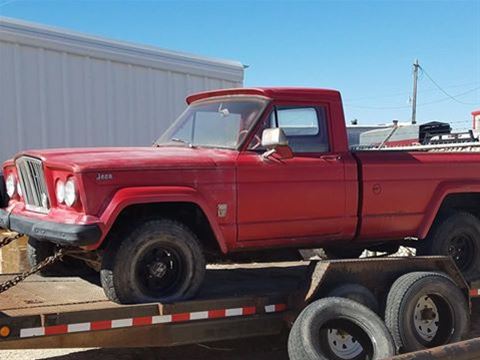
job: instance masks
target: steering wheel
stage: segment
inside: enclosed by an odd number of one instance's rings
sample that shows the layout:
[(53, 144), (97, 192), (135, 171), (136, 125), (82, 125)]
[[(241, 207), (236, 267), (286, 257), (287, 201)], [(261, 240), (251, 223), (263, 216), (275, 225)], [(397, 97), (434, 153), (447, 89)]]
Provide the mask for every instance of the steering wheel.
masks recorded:
[[(252, 150), (254, 150), (258, 148), (261, 144), (261, 139), (256, 133), (254, 136), (254, 141), (255, 139), (256, 143), (249, 147)], [(238, 139), (238, 143), (239, 143), (243, 136), (247, 134), (248, 134), (249, 130), (244, 129), (239, 132)]]

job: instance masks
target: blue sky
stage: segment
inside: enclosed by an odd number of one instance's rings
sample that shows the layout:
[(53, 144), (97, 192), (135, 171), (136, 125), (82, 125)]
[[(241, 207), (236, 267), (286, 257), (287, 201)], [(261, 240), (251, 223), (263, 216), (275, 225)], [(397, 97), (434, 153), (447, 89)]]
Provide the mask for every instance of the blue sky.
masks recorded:
[(480, 108), (480, 0), (464, 1), (263, 1), (174, 1), (57, 1), (0, 0), (0, 15), (46, 24), (101, 36), (218, 58), (238, 60), (250, 66), (246, 71), (245, 86), (301, 86), (335, 88), (343, 92), (347, 121), (356, 118), (362, 123), (377, 123), (390, 121), (394, 118), (407, 121), (410, 117), (408, 101), (412, 85), (411, 69), (413, 60), (417, 57), (426, 71), (455, 101), (437, 89), (425, 74), (420, 74), (418, 102), (418, 121), (440, 120), (451, 122), (458, 128), (466, 128), (470, 123), (470, 111)]

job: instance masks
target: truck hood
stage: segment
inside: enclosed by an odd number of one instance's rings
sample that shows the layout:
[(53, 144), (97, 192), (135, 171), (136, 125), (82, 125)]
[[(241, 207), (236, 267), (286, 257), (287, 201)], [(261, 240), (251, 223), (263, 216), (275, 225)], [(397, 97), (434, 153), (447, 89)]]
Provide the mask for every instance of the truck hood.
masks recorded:
[(210, 168), (215, 167), (222, 162), (228, 162), (233, 159), (238, 155), (237, 151), (231, 150), (198, 148), (176, 147), (128, 147), (90, 148), (76, 148), (60, 149), (38, 150), (26, 151), (19, 154), (16, 157), (24, 155), (40, 158), (48, 167), (73, 170), (75, 172), (83, 172), (103, 170), (133, 170), (167, 168)]

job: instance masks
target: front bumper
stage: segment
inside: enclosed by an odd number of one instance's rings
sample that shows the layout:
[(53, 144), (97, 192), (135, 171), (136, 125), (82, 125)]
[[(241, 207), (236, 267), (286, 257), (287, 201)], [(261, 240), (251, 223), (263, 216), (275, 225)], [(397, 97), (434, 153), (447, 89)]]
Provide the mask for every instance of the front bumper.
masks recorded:
[(96, 224), (81, 225), (56, 223), (52, 222), (39, 220), (8, 213), (5, 209), (0, 209), (0, 228), (6, 229), (27, 235), (35, 238), (41, 240), (49, 241), (60, 245), (81, 246), (86, 246), (98, 243), (102, 235), (100, 227)]

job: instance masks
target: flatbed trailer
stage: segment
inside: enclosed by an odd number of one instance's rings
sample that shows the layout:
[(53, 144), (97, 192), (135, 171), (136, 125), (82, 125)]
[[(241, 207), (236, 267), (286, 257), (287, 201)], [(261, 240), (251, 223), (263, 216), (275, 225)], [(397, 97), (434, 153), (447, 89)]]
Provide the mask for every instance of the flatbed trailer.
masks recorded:
[[(118, 305), (106, 299), (100, 286), (95, 279), (77, 278), (45, 278), (33, 276), (0, 295), (0, 349), (82, 348), (157, 347), (191, 344), (269, 335), (286, 334), (300, 311), (313, 300), (327, 296), (334, 286), (343, 283), (360, 283), (371, 289), (378, 298), (384, 298), (391, 284), (402, 274), (417, 271), (439, 271), (448, 275), (467, 297), (475, 292), (470, 290), (452, 261), (443, 257), (414, 257), (410, 258), (381, 258), (272, 264), (226, 265), (210, 267), (207, 271), (206, 283), (197, 299), (171, 304)], [(0, 282), (11, 276), (1, 274)]]

